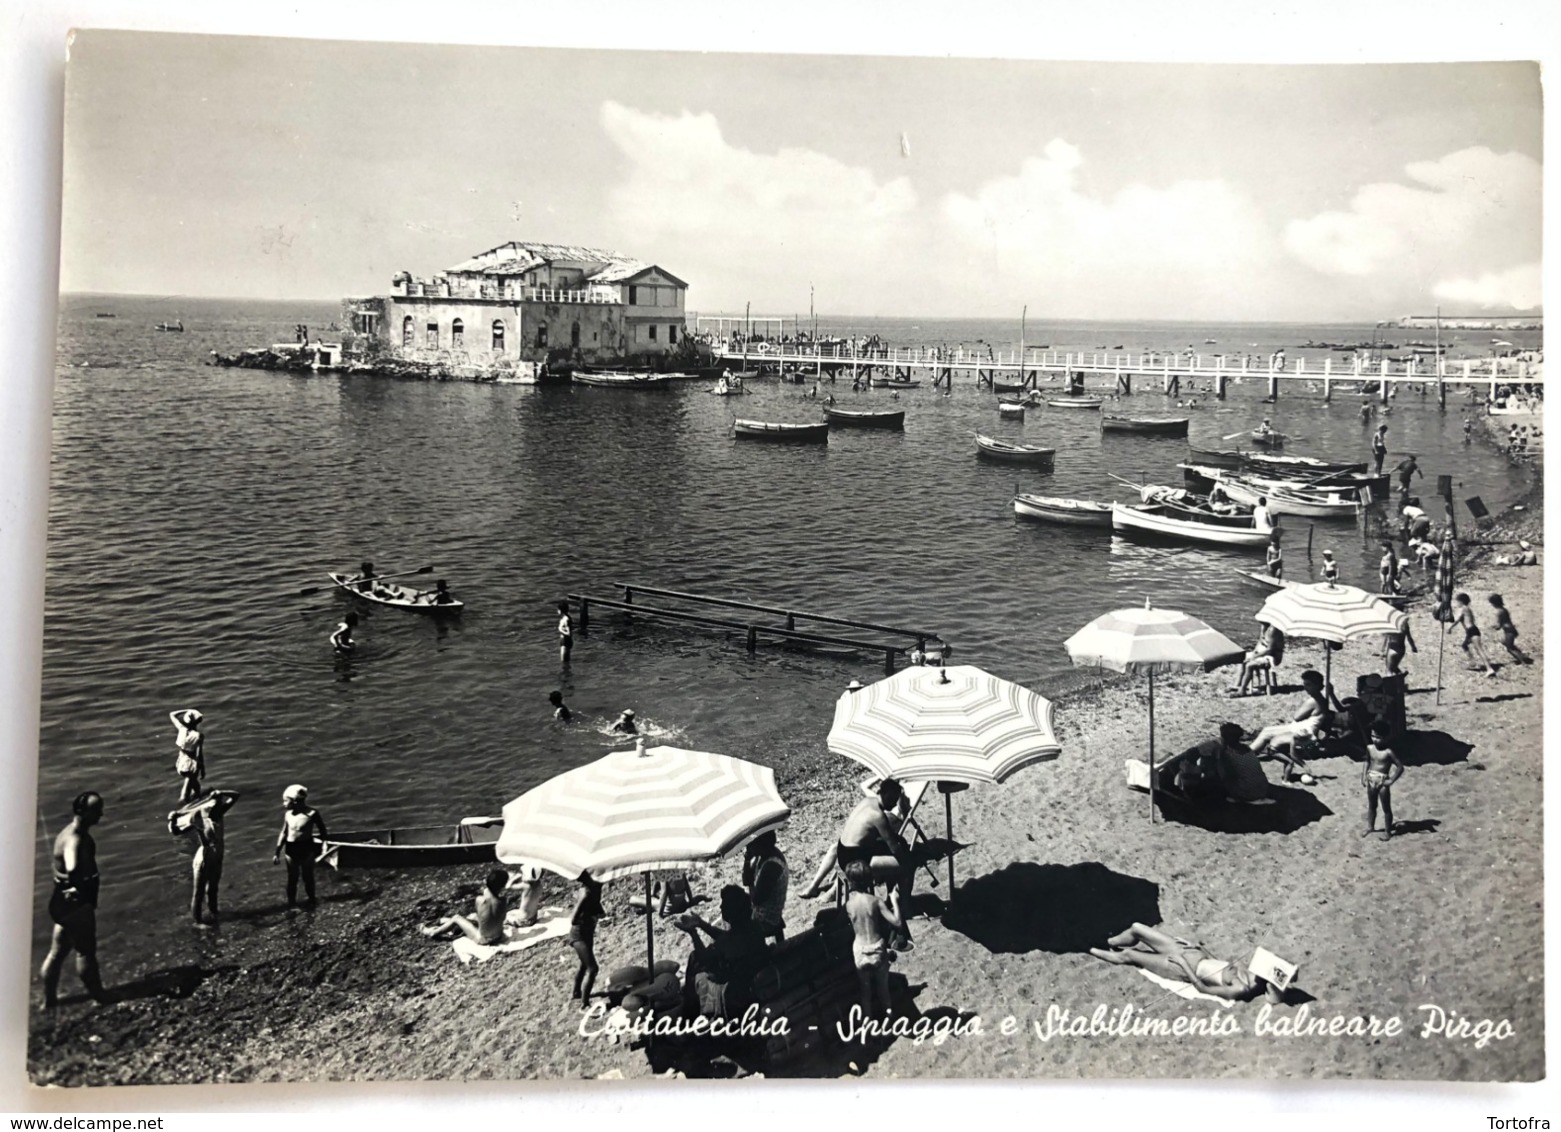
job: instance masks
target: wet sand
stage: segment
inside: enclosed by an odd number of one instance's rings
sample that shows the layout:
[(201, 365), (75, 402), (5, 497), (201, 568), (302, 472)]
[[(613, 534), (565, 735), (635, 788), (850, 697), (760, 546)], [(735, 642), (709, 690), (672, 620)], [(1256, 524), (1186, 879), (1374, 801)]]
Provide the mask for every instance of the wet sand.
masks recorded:
[[(1410, 613), (1421, 652), (1409, 656), (1407, 773), (1393, 791), (1398, 836), (1363, 839), (1361, 765), (1341, 756), (1316, 762), (1317, 786), (1275, 787), (1272, 832), (1218, 832), (1168, 819), (1150, 823), (1147, 796), (1124, 787), (1123, 760), (1147, 749), (1145, 686), (1114, 676), (1057, 702), (1062, 759), (1026, 770), (1002, 787), (977, 787), (954, 797), (959, 899), (945, 914), (945, 866), (935, 889), (919, 874), (922, 908), (944, 915), (914, 923), (918, 946), (895, 963), (899, 1007), (927, 1018), (980, 1015), (985, 1033), (918, 1043), (908, 1037), (791, 1066), (789, 1072), (901, 1077), (1342, 1077), (1529, 1081), (1543, 1074), (1541, 683), (1543, 670), (1542, 570), (1476, 565), (1457, 582), (1472, 595), (1500, 676), (1474, 671), (1448, 636), (1441, 704), (1434, 703), (1438, 631), (1424, 599)], [(654, 1074), (644, 1051), (578, 1034), (579, 1011), (567, 1001), (575, 957), (560, 943), (466, 967), (415, 927), (471, 903), (481, 869), (341, 877), (323, 871), (319, 912), (250, 912), (270, 927), (237, 941), (206, 932), (196, 962), (126, 978), (107, 955), (108, 982), (129, 996), (115, 1006), (93, 1007), (67, 970), (60, 1018), (45, 1020), (35, 979), (28, 1071), (39, 1086), (352, 1080), (643, 1077)], [(1400, 1036), (1288, 1038), (1255, 1032), (1263, 1006), (1186, 1002), (1086, 951), (1135, 920), (1159, 925), (1243, 966), (1256, 944), (1300, 964), (1308, 1017), (1399, 1017)], [(1289, 717), (1303, 668), (1322, 665), (1320, 647), (1297, 643), (1285, 656), (1282, 694), (1227, 699), (1232, 671), (1157, 680), (1157, 750), (1174, 752), (1212, 735), (1227, 718), (1252, 728)], [(796, 897), (850, 804), (861, 773), (849, 763), (813, 757), (781, 782), (796, 815), (781, 837), (794, 873), (787, 921), (805, 926), (820, 906)], [(1232, 1016), (1240, 1033), (1226, 1037), (1036, 1036), (1052, 1005), (1080, 1016), (1130, 1005), (1149, 1018)], [(597, 949), (603, 971), (644, 958), (644, 920), (628, 910), (635, 881), (610, 884)], [(1425, 1004), (1470, 1019), (1508, 1020), (1515, 1036), (1486, 1043), (1421, 1036)], [(1535, 665), (1506, 665), (1484, 596), (1502, 592)], [(1334, 683), (1341, 696), (1354, 692), (1356, 674), (1379, 670), (1378, 648), (1368, 641), (1334, 654)], [(1523, 510), (1503, 514), (1484, 539), (1543, 538), (1538, 489)], [(740, 857), (695, 872), (697, 892), (737, 880)], [(940, 797), (930, 792), (919, 819), (932, 837), (944, 833)], [(680, 932), (658, 923), (658, 955), (686, 956)], [(1286, 1004), (1267, 1017), (1295, 1019), (1303, 1008)], [(556, 880), (548, 903), (568, 899)], [(1011, 1014), (1020, 1033), (997, 1032)]]

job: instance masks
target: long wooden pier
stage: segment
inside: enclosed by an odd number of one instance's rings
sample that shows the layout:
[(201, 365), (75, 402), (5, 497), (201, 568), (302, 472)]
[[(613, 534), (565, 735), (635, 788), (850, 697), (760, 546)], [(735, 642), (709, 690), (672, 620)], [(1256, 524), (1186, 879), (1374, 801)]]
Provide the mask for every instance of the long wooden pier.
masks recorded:
[[(897, 657), (947, 649), (940, 636), (935, 633), (810, 612), (793, 607), (767, 605), (743, 600), (696, 594), (635, 583), (613, 583), (622, 593), (621, 599), (571, 593), (568, 599), (579, 603), (581, 634), (588, 632), (592, 606), (632, 615), (658, 618), (743, 633), (750, 656), (763, 638), (809, 646), (835, 647), (884, 655), (885, 675), (894, 673)], [(825, 626), (839, 626), (903, 640), (868, 640), (798, 627), (798, 621)], [(717, 616), (702, 609), (736, 610), (785, 620), (779, 624), (766, 620)], [(647, 605), (636, 596), (665, 599), (694, 606), (693, 610)]]
[(1447, 386), (1486, 387), (1488, 401), (1494, 401), (1498, 385), (1543, 385), (1543, 366), (1512, 359), (1453, 360), (1434, 358), (1365, 363), (1356, 355), (1348, 365), (1334, 366), (1333, 359), (1285, 361), (1278, 353), (1266, 360), (1189, 353), (1065, 352), (1037, 348), (1003, 351), (950, 347), (896, 347), (868, 350), (848, 346), (726, 340), (713, 343), (712, 352), (724, 364), (788, 368), (833, 380), (846, 373), (869, 380), (882, 373), (905, 381), (918, 372), (931, 375), (933, 385), (951, 388), (956, 375), (973, 376), (979, 387), (1035, 388), (1039, 382), (1065, 377), (1073, 391), (1083, 391), (1087, 378), (1106, 378), (1121, 395), (1131, 395), (1135, 380), (1174, 396), (1184, 381), (1206, 381), (1217, 399), (1224, 399), (1230, 382), (1266, 381), (1268, 396), (1277, 401), (1282, 382), (1305, 382), (1321, 388), (1323, 400), (1331, 400), (1336, 387), (1343, 384), (1388, 400), (1393, 385), (1435, 384), (1439, 401), (1445, 404)]

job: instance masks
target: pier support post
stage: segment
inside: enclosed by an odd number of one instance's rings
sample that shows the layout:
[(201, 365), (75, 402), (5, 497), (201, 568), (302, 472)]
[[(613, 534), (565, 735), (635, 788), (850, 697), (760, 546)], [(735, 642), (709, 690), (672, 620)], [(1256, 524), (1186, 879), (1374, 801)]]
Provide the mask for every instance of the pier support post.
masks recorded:
[(1214, 381), (1214, 391), (1216, 399), (1222, 401), (1226, 400), (1226, 389), (1227, 375), (1222, 371), (1216, 374)]
[(1325, 404), (1331, 402), (1331, 388), (1332, 384), (1331, 363), (1331, 358), (1324, 360), (1323, 389), (1323, 400)]
[(749, 655), (752, 656), (756, 653), (757, 641), (757, 630), (755, 626), (750, 625), (747, 630), (746, 644)]
[(894, 649), (885, 649), (885, 675), (890, 676), (894, 674)]
[(1118, 372), (1116, 379), (1116, 389), (1118, 393), (1124, 396), (1130, 396), (1132, 391), (1131, 388), (1131, 374)]
[(1389, 364), (1385, 359), (1381, 364), (1380, 370), (1379, 389), (1379, 398), (1382, 404), (1387, 404), (1389, 400)]
[(1271, 369), (1268, 376), (1268, 397), (1277, 403), (1279, 370), (1275, 369)]
[(1175, 395), (1179, 393), (1180, 383), (1180, 374), (1167, 374), (1164, 391), (1168, 395)]

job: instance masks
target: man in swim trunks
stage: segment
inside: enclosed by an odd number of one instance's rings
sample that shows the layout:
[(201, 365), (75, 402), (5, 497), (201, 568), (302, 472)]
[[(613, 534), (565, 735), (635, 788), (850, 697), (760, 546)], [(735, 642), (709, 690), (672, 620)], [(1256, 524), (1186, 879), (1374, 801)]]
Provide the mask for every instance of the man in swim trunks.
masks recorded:
[(502, 942), (505, 917), (507, 913), (507, 898), (505, 894), (509, 881), (509, 874), (504, 869), (493, 869), (487, 876), (483, 888), (479, 890), (475, 903), (475, 922), (458, 914), (446, 917), (435, 924), (420, 927), (422, 934), (429, 937), (447, 936), (453, 939), (452, 928), (477, 944), (494, 945)]
[(52, 1010), (58, 1006), (58, 981), (66, 957), (75, 950), (77, 972), (92, 998), (101, 1004), (108, 1001), (99, 973), (96, 954), (96, 910), (100, 880), (96, 864), (95, 841), (88, 830), (99, 822), (104, 812), (103, 798), (95, 792), (80, 793), (73, 801), (73, 819), (54, 840), (52, 859), (53, 889), (47, 911), (54, 924), (51, 946), (41, 968), (46, 1008)]
[(1389, 742), (1392, 727), (1380, 717), (1371, 724), (1371, 741), (1367, 745), (1362, 781), (1367, 797), (1367, 825), (1361, 837), (1369, 837), (1375, 830), (1377, 809), (1380, 801), (1384, 826), (1378, 837), (1385, 841), (1391, 839), (1394, 822), (1392, 815), (1390, 788), (1404, 773), (1404, 766), (1395, 750)]
[(223, 866), (224, 836), (223, 817), (239, 797), (235, 792), (221, 790), (210, 791), (208, 803), (188, 812), (173, 811), (168, 818), (169, 832), (174, 835), (194, 834), (197, 840), (193, 863), (193, 887), (191, 905), (192, 918), (196, 924), (203, 924), (203, 905), (209, 908), (212, 925), (218, 922), (218, 895)]
[[(1371, 450), (1375, 462), (1374, 475), (1380, 476), (1382, 472), (1382, 467), (1388, 452), (1386, 436), (1389, 427), (1385, 424), (1380, 424), (1371, 439)], [(1367, 419), (1367, 415), (1363, 414), (1362, 420)]]
[[(1263, 728), (1254, 739), (1250, 749), (1254, 755), (1275, 757), (1285, 763), (1284, 781), (1290, 781), (1292, 774), (1303, 770), (1301, 762), (1293, 753), (1295, 741), (1302, 736), (1317, 736), (1331, 723), (1333, 710), (1342, 707), (1335, 698), (1331, 686), (1325, 688), (1322, 674), (1314, 670), (1306, 670), (1301, 676), (1305, 697), (1302, 706), (1291, 722)], [(1311, 777), (1303, 774), (1303, 782)]]
[[(842, 873), (853, 860), (865, 863), (875, 879), (891, 883), (898, 891), (898, 907), (903, 914), (911, 908), (915, 864), (906, 843), (896, 831), (889, 815), (898, 811), (904, 800), (904, 791), (892, 777), (880, 780), (873, 796), (865, 799), (856, 806), (841, 827), (835, 849), (828, 855), (802, 897), (809, 898), (821, 891), (825, 880), (838, 867)], [(907, 951), (913, 946), (907, 930), (902, 926), (891, 944), (896, 950)]]
[(1480, 630), (1472, 610), (1468, 594), (1461, 592), (1455, 595), (1455, 618), (1445, 626), (1444, 632), (1457, 625), (1463, 628), (1465, 635), (1460, 647), (1468, 655), (1473, 657), (1484, 665), (1487, 676), (1494, 677), (1497, 673), (1483, 647)]
[(904, 934), (905, 928), (893, 888), (881, 899), (875, 894), (871, 868), (863, 861), (853, 860), (843, 868), (849, 892), (845, 907), (854, 932), (852, 952), (858, 978), (864, 1015), (870, 1018), (886, 1015), (890, 1012), (888, 980), (894, 954), (890, 940), (895, 933)]
[(312, 908), (315, 903), (314, 866), (319, 853), (319, 844), (313, 835), (317, 828), (321, 841), (328, 836), (324, 821), (319, 812), (307, 806), (308, 789), (301, 785), (291, 785), (283, 794), (283, 821), (272, 863), (279, 861), (285, 850), (287, 875), (286, 886), (288, 908), (296, 907), (298, 882), (303, 879), (307, 905)]

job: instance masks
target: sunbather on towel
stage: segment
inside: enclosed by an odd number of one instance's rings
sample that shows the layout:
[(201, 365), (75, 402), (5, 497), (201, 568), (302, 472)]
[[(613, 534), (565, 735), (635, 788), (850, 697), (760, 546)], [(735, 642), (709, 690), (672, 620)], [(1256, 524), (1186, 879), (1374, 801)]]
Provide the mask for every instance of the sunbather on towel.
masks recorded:
[(1107, 941), (1111, 949), (1090, 948), (1091, 954), (1107, 962), (1139, 967), (1162, 977), (1188, 983), (1204, 994), (1233, 1001), (1248, 1001), (1263, 993), (1275, 1004), (1284, 1001), (1280, 990), (1265, 980), (1213, 956), (1205, 947), (1182, 940), (1135, 922), (1130, 928)]
[(505, 892), (510, 877), (504, 869), (493, 869), (489, 874), (475, 901), (476, 922), (458, 914), (447, 917), (435, 924), (425, 926), (420, 929), (425, 936), (454, 938), (454, 933), (458, 932), (477, 943), (487, 945), (496, 945), (502, 942), (507, 903)]

